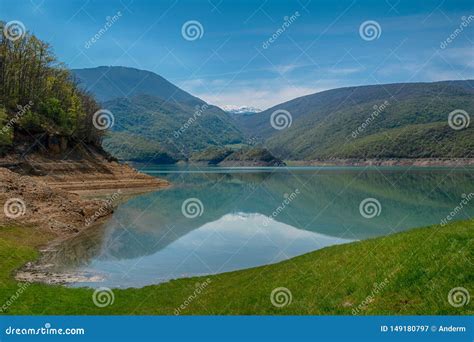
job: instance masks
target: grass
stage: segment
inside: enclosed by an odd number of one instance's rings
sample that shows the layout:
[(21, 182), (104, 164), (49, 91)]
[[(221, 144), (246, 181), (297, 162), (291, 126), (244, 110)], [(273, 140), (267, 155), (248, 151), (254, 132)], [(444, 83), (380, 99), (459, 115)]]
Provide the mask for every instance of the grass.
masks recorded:
[[(113, 304), (103, 308), (95, 306), (92, 300), (93, 290), (85, 288), (70, 288), (40, 284), (30, 284), (6, 309), (4, 314), (53, 315), (150, 314), (174, 314), (176, 309), (180, 307), (180, 314), (249, 314), (290, 315), (321, 314), (350, 315), (354, 313), (362, 315), (465, 315), (474, 313), (472, 302), (457, 308), (450, 305), (447, 299), (449, 291), (456, 287), (464, 287), (473, 294), (474, 284), (473, 262), (474, 220), (451, 223), (445, 227), (432, 226), (365, 241), (329, 247), (272, 265), (206, 277), (183, 279), (163, 284), (136, 289), (113, 290), (115, 299)], [(0, 233), (0, 306), (17, 293), (20, 286), (13, 278), (14, 271), (25, 263), (38, 257), (37, 247), (52, 237), (38, 234), (32, 228), (2, 227)], [(270, 294), (276, 287), (284, 287), (291, 290), (292, 302), (284, 307), (274, 307), (270, 300)], [(208, 278), (210, 283), (196, 296), (197, 283), (203, 284)]]

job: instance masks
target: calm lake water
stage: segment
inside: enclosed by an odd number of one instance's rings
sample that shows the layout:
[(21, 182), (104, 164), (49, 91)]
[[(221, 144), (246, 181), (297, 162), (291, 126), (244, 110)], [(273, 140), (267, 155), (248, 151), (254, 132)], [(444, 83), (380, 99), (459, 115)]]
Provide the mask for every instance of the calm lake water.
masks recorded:
[[(53, 260), (57, 270), (99, 276), (94, 281), (71, 284), (75, 286), (140, 287), (177, 278), (220, 273), (273, 263), (328, 246), (385, 235), (417, 227), (438, 223), (458, 205), (466, 194), (473, 192), (474, 170), (459, 169), (383, 168), (302, 168), (279, 169), (269, 168), (204, 168), (149, 166), (141, 170), (155, 176), (168, 179), (172, 184), (171, 188), (130, 198), (121, 202), (110, 220), (101, 228), (88, 231), (64, 244)], [(474, 205), (469, 205), (455, 216), (455, 220), (466, 219), (474, 215)]]

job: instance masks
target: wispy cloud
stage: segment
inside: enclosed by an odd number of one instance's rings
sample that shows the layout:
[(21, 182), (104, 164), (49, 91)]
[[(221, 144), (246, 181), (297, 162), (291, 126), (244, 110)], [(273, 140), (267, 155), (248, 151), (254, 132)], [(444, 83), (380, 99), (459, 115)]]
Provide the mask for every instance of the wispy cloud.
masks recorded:
[(474, 48), (452, 48), (448, 50), (440, 50), (436, 52), (426, 61), (416, 61), (392, 62), (385, 65), (377, 70), (376, 74), (385, 78), (389, 78), (397, 76), (401, 76), (406, 79), (401, 81), (436, 81), (462, 79), (472, 79), (474, 76)]
[(290, 64), (284, 64), (282, 65), (277, 65), (270, 68), (269, 69), (269, 70), (277, 73), (282, 75), (288, 73), (292, 72), (294, 70), (302, 67), (306, 65)]
[(340, 75), (348, 75), (361, 72), (365, 70), (365, 68), (361, 67), (354, 67), (350, 68), (331, 68), (326, 70), (328, 73)]
[[(179, 86), (209, 103), (220, 106), (228, 105), (243, 106), (253, 106), (258, 108), (265, 109), (301, 96), (312, 94), (321, 91), (338, 87), (342, 85), (336, 80), (331, 80), (321, 81), (312, 85), (291, 85), (286, 82), (275, 80), (271, 81), (267, 80), (243, 81), (234, 82), (225, 86), (210, 86), (207, 80), (199, 79), (183, 82)], [(214, 80), (215, 83), (223, 84), (226, 80)]]
[(325, 89), (301, 87), (284, 87), (277, 89), (253, 89), (233, 90), (225, 91), (216, 95), (215, 93), (194, 93), (199, 97), (206, 101), (206, 102), (220, 106), (228, 105), (229, 104), (241, 106), (253, 106), (258, 108), (265, 109), (286, 101), (302, 96), (314, 93)]
[(457, 66), (461, 66), (467, 68), (474, 68), (474, 47), (470, 46), (472, 47), (452, 48), (441, 51), (440, 55), (446, 62), (454, 64)]

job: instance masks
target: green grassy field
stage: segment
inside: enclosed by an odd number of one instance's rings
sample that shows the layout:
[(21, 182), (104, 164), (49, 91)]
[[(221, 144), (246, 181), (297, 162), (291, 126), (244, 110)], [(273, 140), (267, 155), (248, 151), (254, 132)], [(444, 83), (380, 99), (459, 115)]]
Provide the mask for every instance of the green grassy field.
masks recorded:
[[(277, 264), (213, 276), (177, 280), (164, 284), (137, 289), (113, 290), (114, 303), (102, 308), (95, 306), (92, 299), (94, 290), (83, 288), (71, 288), (38, 284), (20, 285), (12, 278), (15, 270), (38, 256), (37, 247), (47, 241), (50, 237), (38, 234), (31, 228), (0, 227), (0, 310), (3, 304), (3, 314), (21, 314), (25, 315), (58, 314), (98, 315), (103, 314), (175, 314), (178, 308), (179, 314), (247, 314), (292, 315), (319, 314), (400, 315), (416, 314), (441, 315), (465, 315), (474, 313), (472, 301), (460, 307), (454, 307), (448, 303), (448, 293), (452, 288), (462, 287), (473, 293), (474, 285), (473, 259), (474, 220), (452, 223), (444, 227), (433, 226), (350, 244), (334, 246), (300, 256)], [(282, 307), (273, 306), (270, 298), (273, 289), (285, 286), (291, 293), (292, 300)]]

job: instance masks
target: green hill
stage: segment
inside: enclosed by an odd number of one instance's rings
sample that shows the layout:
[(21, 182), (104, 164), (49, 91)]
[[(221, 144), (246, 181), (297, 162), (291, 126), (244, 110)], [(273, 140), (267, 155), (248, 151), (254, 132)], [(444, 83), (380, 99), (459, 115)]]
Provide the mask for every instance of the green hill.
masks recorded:
[(213, 146), (202, 151), (196, 152), (191, 155), (190, 161), (200, 163), (204, 162), (210, 165), (233, 166), (280, 166), (284, 165), (283, 161), (276, 158), (265, 148), (257, 147), (239, 146), (236, 150), (228, 147), (217, 147)]
[[(464, 157), (473, 157), (474, 143), (474, 129), (470, 126), (462, 130), (454, 130), (448, 126), (448, 114), (454, 110), (461, 109), (472, 115), (474, 107), (474, 81), (445, 81), (447, 82), (391, 84), (342, 88), (322, 92), (298, 98), (276, 106), (265, 111), (251, 116), (239, 117), (238, 123), (242, 130), (255, 139), (265, 141), (265, 145), (278, 157), (290, 160), (305, 160), (343, 158), (420, 158), (437, 157), (441, 158)], [(272, 113), (278, 110), (287, 110), (292, 118), (291, 126), (281, 130), (274, 129), (270, 123)]]
[(232, 122), (230, 117), (217, 107), (208, 105), (204, 103), (196, 107), (182, 103), (168, 102), (159, 97), (148, 95), (138, 95), (129, 99), (121, 98), (105, 102), (103, 106), (112, 112), (115, 118), (115, 124), (110, 132), (104, 139), (104, 146), (110, 153), (123, 159), (134, 160), (150, 160), (159, 161), (167, 157), (176, 160), (185, 160), (195, 151), (203, 150), (210, 146), (220, 146), (239, 143), (243, 140), (242, 135)]
[(150, 161), (168, 163), (178, 160), (187, 160), (193, 152), (200, 151), (213, 146), (223, 146), (240, 143), (244, 140), (243, 135), (230, 116), (218, 107), (210, 105), (180, 89), (156, 74), (146, 71), (122, 67), (98, 67), (100, 68), (73, 70), (81, 86), (94, 94), (98, 100), (102, 100), (102, 106), (113, 113), (116, 122), (104, 139), (104, 146), (106, 150), (120, 159), (142, 161)]

